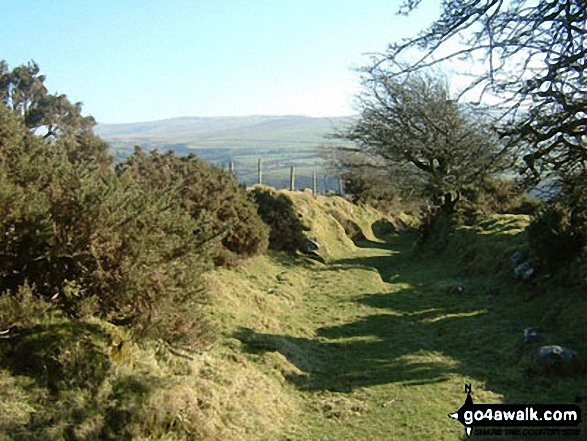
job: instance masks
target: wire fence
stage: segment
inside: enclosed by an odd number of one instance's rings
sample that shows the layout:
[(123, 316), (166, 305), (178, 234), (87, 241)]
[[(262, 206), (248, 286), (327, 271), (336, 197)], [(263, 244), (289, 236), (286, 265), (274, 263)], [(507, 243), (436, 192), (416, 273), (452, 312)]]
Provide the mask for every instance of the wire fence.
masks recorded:
[[(311, 189), (314, 194), (336, 193), (340, 195), (344, 195), (344, 187), (342, 179), (339, 175), (327, 174), (321, 169), (308, 172), (307, 167), (303, 167), (304, 173), (299, 173), (294, 164), (289, 167), (272, 167), (268, 169), (265, 168), (263, 158), (258, 158), (256, 170), (254, 170), (250, 167), (244, 167), (241, 169), (236, 169), (234, 160), (228, 163), (228, 169), (240, 182), (246, 186), (250, 186), (258, 184), (263, 184), (278, 189), (287, 189), (291, 191)], [(226, 163), (221, 166), (226, 169)]]

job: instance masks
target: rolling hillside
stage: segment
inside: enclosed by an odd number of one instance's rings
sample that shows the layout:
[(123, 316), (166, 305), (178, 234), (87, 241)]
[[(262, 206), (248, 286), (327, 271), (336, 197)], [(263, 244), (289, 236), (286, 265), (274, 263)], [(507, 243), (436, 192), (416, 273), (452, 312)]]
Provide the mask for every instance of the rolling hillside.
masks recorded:
[(225, 166), (231, 161), (235, 162), (236, 174), (240, 181), (248, 185), (256, 183), (257, 175), (257, 159), (264, 158), (264, 183), (281, 189), (288, 185), (289, 166), (296, 165), (298, 188), (310, 187), (313, 170), (319, 175), (318, 184), (319, 191), (323, 191), (326, 185), (333, 189), (335, 184), (327, 184), (326, 179), (329, 173), (326, 162), (321, 155), (324, 147), (333, 143), (326, 136), (352, 121), (352, 117), (315, 118), (303, 116), (247, 116), (245, 117), (192, 117), (178, 118), (159, 121), (124, 124), (99, 124), (94, 131), (110, 144), (112, 152), (118, 160), (122, 160), (132, 153), (135, 145), (139, 145), (145, 150), (172, 150), (181, 155), (195, 153), (202, 158), (220, 166)]
[(324, 136), (346, 122), (350, 118), (315, 118), (303, 116), (246, 116), (244, 117), (190, 117), (170, 119), (158, 121), (123, 124), (100, 124), (95, 128), (96, 133), (116, 146), (122, 146), (132, 144), (146, 144), (156, 147), (179, 144), (191, 149), (212, 148), (288, 148), (302, 146), (314, 147), (324, 142)]

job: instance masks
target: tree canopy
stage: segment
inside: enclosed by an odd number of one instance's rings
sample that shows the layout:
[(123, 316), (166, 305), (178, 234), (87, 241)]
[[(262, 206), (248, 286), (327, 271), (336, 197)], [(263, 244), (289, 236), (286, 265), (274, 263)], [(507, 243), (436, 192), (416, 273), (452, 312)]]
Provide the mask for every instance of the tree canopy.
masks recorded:
[(6, 62), (0, 59), (0, 100), (13, 112), (23, 116), (26, 127), (32, 131), (41, 130), (46, 138), (53, 137), (64, 137), (85, 134), (91, 131), (96, 122), (92, 116), (82, 116), (82, 103), (71, 103), (64, 94), (56, 95), (48, 93), (44, 84), (45, 76), (40, 74), (40, 67), (33, 61), (10, 70)]
[[(587, 82), (584, 73), (587, 62), (586, 28), (587, 10), (585, 0), (510, 0), (475, 0), (443, 1), (443, 11), (440, 18), (415, 38), (392, 44), (385, 53), (375, 58), (371, 69), (375, 72), (383, 70), (400, 78), (423, 69), (463, 59), (471, 63), (479, 63), (484, 67), (473, 78), (463, 94), (482, 103), (489, 93), (500, 100), (492, 104), (500, 110), (500, 119), (496, 122), (501, 135), (512, 149), (519, 148), (520, 172), (536, 181), (541, 177), (558, 174), (573, 175), (585, 173), (587, 166), (587, 114), (585, 110), (587, 102)], [(406, 0), (401, 12), (408, 13), (420, 4), (422, 0)], [(414, 57), (417, 52), (416, 61), (404, 65), (407, 56)]]
[[(382, 70), (377, 70), (364, 79), (364, 92), (360, 98), (361, 116), (351, 127), (337, 134), (341, 138), (352, 141), (357, 148), (342, 150), (339, 161), (342, 168), (357, 167), (382, 168), (390, 170), (396, 181), (408, 179), (407, 186), (420, 185), (424, 195), (435, 203), (448, 192), (459, 192), (465, 184), (480, 179), (496, 169), (498, 164), (499, 148), (494, 134), (480, 116), (470, 108), (463, 107), (450, 98), (447, 85), (441, 80), (428, 75), (417, 74), (401, 79)], [(391, 185), (401, 185), (401, 183), (392, 181)]]

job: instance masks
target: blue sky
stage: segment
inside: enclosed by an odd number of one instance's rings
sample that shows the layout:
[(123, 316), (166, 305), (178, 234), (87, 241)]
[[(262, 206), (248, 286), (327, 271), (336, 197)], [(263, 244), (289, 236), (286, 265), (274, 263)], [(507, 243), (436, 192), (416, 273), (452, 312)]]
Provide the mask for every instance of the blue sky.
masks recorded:
[(353, 69), (368, 62), (368, 53), (383, 52), (388, 44), (404, 37), (414, 36), (438, 16), (440, 8), (437, 0), (424, 1), (420, 8), (408, 17), (396, 15), (401, 0), (40, 0), (3, 0), (0, 18), (0, 57), (12, 68), (34, 59), (47, 77), (46, 85), (51, 93), (64, 93), (73, 101), (83, 101), (85, 114), (91, 114), (101, 123), (118, 123), (155, 120), (183, 116), (221, 116), (302, 114), (312, 116), (340, 116), (354, 113), (353, 98), (360, 89), (359, 76)]

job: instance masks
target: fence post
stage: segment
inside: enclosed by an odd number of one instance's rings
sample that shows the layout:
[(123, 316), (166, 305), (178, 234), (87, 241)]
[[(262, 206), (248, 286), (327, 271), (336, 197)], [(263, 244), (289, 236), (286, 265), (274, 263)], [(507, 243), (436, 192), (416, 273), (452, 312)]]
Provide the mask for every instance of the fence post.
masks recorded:
[(235, 168), (234, 161), (230, 161), (229, 166), (229, 170), (232, 175), (235, 175)]
[(261, 185), (262, 183), (262, 160), (260, 157), (258, 160), (258, 184)]
[(338, 180), (338, 193), (341, 197), (343, 193), (343, 184), (342, 179), (339, 175)]
[(313, 183), (312, 191), (313, 189), (313, 195), (316, 196), (317, 194), (317, 175), (315, 170), (313, 173), (313, 180), (312, 185)]
[(290, 168), (290, 191), (294, 191), (295, 189), (295, 167), (293, 164)]

